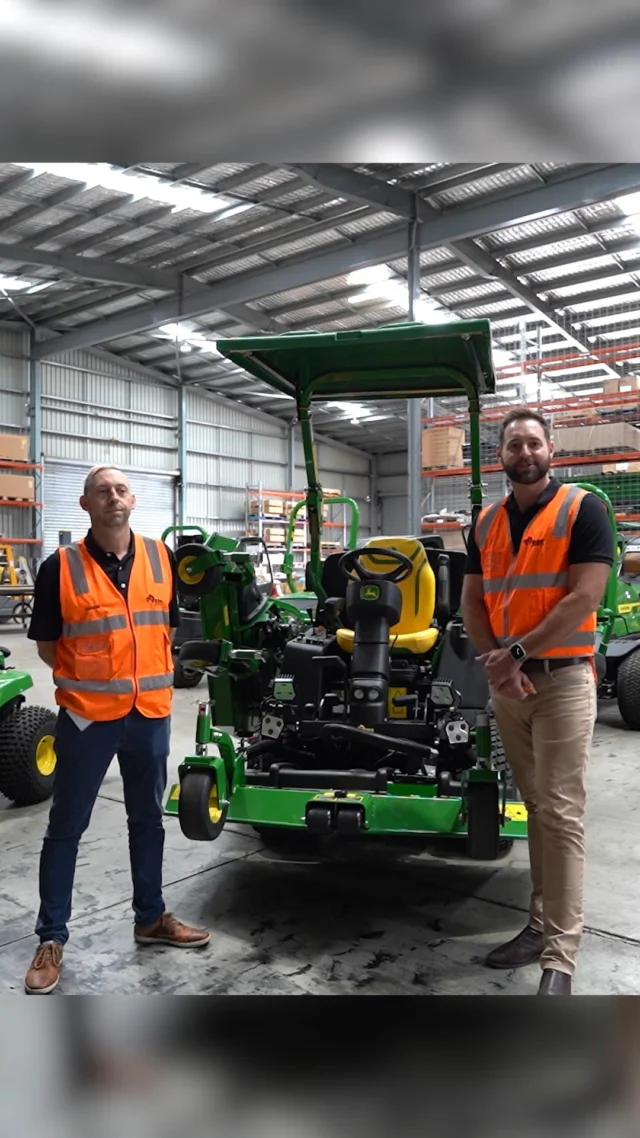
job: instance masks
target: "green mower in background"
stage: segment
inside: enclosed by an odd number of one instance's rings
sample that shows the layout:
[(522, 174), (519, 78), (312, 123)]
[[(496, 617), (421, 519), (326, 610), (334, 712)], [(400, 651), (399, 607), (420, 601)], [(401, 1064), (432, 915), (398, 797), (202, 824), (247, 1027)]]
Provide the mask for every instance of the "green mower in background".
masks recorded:
[(311, 418), (314, 401), (467, 396), (471, 439), (470, 497), (473, 517), (481, 510), (480, 403), (482, 395), (496, 390), (489, 321), (479, 320), (433, 326), (412, 324), (337, 334), (311, 333), (217, 341), (223, 356), (296, 401), (307, 475), (306, 507), (311, 542), (306, 584), (318, 603), (311, 622), (303, 623), (283, 597), (275, 605), (255, 596), (244, 557), (219, 538), (178, 548), (178, 573), (184, 587), (200, 598), (203, 639), (181, 646), (182, 665), (199, 666), (207, 675), (210, 697), (199, 705), (193, 751), (179, 766), (179, 783), (171, 788), (165, 810), (178, 816), (182, 832), (191, 840), (214, 840), (228, 821), (253, 827), (266, 842), (278, 844), (297, 835), (459, 837), (471, 859), (494, 860), (511, 840), (527, 838), (527, 811), (513, 792), (490, 711), (486, 676), (458, 616), (466, 553), (443, 548), (442, 538), (395, 536), (376, 538), (357, 548), (321, 558), (323, 494), (316, 464)]
[[(640, 525), (628, 523), (629, 535), (620, 533), (612, 500), (602, 487), (607, 484), (602, 478), (589, 482), (570, 478), (563, 481), (575, 483), (599, 497), (607, 510), (614, 537), (615, 558), (598, 614), (597, 647), (595, 662), (598, 681), (598, 698), (605, 700), (617, 700), (621, 715), (626, 725), (633, 730), (640, 730), (640, 539)], [(632, 535), (635, 529), (637, 536), (635, 543)]]
[(31, 806), (48, 799), (52, 793), (56, 762), (55, 741), (57, 713), (45, 707), (27, 704), (23, 693), (33, 687), (31, 674), (6, 664), (12, 652), (7, 647), (0, 647), (0, 793), (19, 807)]

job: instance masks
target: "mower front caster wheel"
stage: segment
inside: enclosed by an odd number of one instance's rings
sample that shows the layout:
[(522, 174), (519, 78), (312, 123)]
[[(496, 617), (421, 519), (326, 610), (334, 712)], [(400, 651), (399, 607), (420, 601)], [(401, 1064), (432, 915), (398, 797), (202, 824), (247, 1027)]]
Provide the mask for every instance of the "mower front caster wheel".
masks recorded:
[(342, 836), (347, 837), (356, 837), (361, 835), (364, 829), (364, 814), (361, 807), (341, 807), (337, 810), (335, 823), (337, 832)]
[(192, 769), (186, 772), (181, 780), (178, 808), (179, 823), (183, 834), (192, 841), (211, 841), (219, 837), (225, 825), (228, 807), (220, 808), (218, 798), (215, 775), (213, 771)]
[(308, 807), (306, 814), (307, 829), (309, 833), (320, 835), (326, 835), (332, 832), (333, 826), (333, 815), (331, 807), (320, 805), (314, 805)]
[(477, 781), (471, 780), (468, 785), (467, 809), (468, 813), (467, 828), (467, 851), (470, 858), (476, 860), (496, 860), (500, 854), (500, 787), (497, 781)]

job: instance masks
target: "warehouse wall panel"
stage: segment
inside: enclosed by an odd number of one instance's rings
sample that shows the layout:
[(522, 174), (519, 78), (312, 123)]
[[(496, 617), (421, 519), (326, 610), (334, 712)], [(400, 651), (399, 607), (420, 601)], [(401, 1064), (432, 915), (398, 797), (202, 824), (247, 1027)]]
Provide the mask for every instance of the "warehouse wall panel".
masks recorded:
[(109, 462), (134, 470), (138, 469), (174, 474), (177, 468), (177, 391), (159, 384), (141, 382), (140, 375), (120, 365), (107, 363), (83, 352), (74, 352), (42, 363), (43, 406), (42, 427), (45, 457), (85, 462)]

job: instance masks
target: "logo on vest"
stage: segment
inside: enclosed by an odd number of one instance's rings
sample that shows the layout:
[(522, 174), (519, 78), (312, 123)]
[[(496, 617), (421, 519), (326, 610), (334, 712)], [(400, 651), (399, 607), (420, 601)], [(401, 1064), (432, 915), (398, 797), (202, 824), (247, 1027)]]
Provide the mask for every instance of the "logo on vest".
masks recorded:
[(531, 537), (526, 537), (523, 544), (529, 547), (542, 547), (544, 544), (544, 539), (534, 539)]
[(161, 599), (157, 598), (150, 594), (146, 598), (146, 602), (151, 605), (162, 605), (163, 603)]

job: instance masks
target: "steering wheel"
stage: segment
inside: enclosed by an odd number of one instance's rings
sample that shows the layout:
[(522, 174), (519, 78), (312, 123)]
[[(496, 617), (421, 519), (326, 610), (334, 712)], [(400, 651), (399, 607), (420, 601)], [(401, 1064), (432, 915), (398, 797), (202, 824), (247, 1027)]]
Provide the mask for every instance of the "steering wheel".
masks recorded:
[[(353, 572), (362, 581), (388, 581), (399, 584), (411, 575), (413, 568), (411, 560), (403, 554), (390, 548), (368, 546), (363, 548), (349, 551), (342, 556), (338, 564), (339, 569), (349, 580), (353, 580)], [(396, 567), (385, 573), (378, 573), (364, 568), (360, 559), (374, 555), (398, 562)]]

